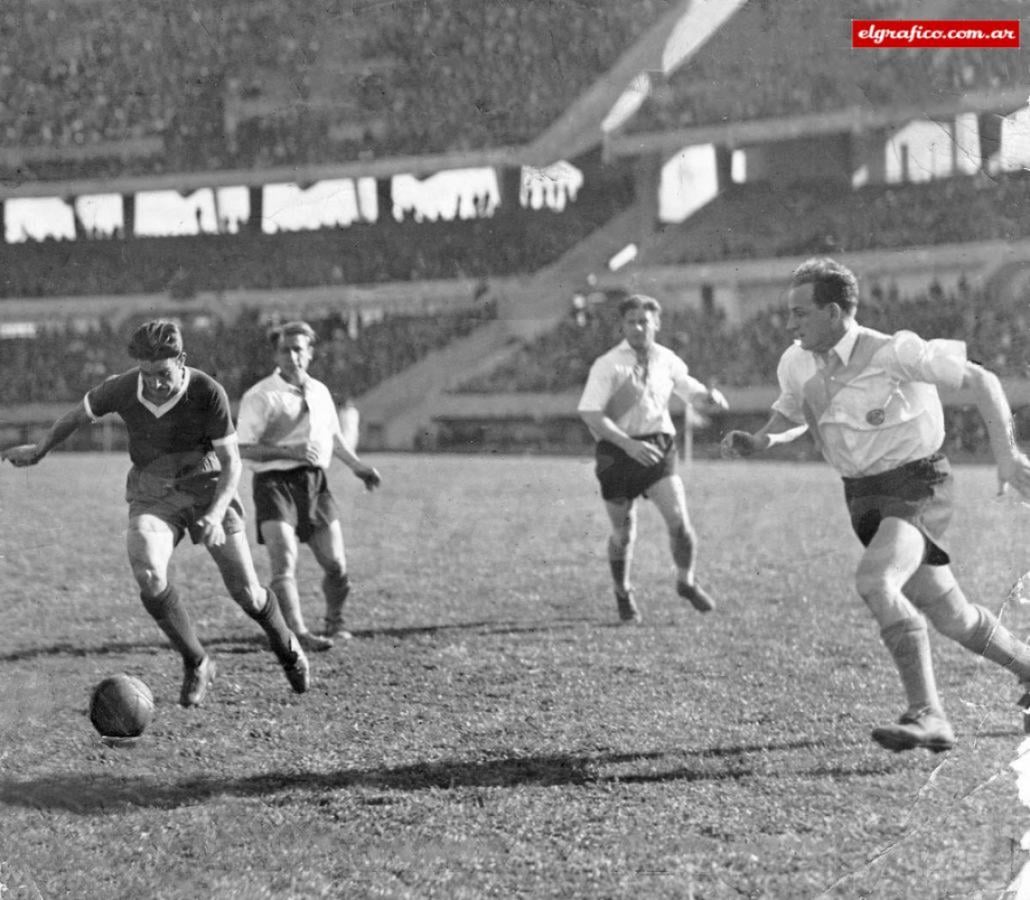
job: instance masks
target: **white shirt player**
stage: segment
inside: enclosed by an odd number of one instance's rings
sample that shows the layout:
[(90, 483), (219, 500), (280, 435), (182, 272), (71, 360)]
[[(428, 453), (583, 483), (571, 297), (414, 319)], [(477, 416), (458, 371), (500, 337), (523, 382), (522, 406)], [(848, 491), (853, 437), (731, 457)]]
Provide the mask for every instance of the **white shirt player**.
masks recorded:
[(694, 394), (708, 394), (708, 388), (689, 374), (687, 364), (671, 350), (659, 344), (652, 345), (645, 365), (640, 361), (635, 350), (624, 340), (597, 359), (591, 367), (578, 407), (579, 412), (602, 411), (627, 434), (632, 437), (659, 433), (672, 435), (677, 433), (668, 409), (670, 398), (675, 393), (687, 402)]
[[(317, 453), (316, 466), (327, 470), (332, 462), (334, 437), (340, 433), (340, 425), (335, 404), (327, 387), (316, 379), (308, 377), (303, 389), (290, 384), (281, 377), (278, 369), (254, 385), (243, 396), (239, 409), (237, 429), (240, 444), (266, 444), (285, 447), (315, 446)], [(251, 461), (254, 472), (285, 471), (306, 464), (297, 460), (277, 459), (265, 461)]]

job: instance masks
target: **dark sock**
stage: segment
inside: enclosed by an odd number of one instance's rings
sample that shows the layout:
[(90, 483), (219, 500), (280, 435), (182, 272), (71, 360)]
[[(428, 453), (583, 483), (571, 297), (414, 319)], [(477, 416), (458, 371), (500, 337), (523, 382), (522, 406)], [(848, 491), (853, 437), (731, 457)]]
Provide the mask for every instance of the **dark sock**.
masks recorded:
[(679, 569), (690, 571), (693, 567), (695, 555), (695, 540), (690, 530), (683, 526), (679, 526), (670, 536), (671, 549), (674, 562)]
[(292, 634), (286, 624), (275, 596), (270, 589), (266, 589), (266, 602), (264, 608), (251, 616), (262, 628), (269, 638), (272, 651), (282, 663), (289, 664), (295, 661), (296, 653), (290, 642)]
[(192, 667), (199, 665), (205, 657), (206, 653), (197, 636), (189, 615), (174, 586), (169, 584), (163, 592), (153, 597), (141, 592), (140, 596), (144, 607), (183, 658), (185, 664)]
[(330, 571), (325, 574), (322, 580), (322, 590), (327, 601), (333, 608), (341, 610), (350, 592), (350, 586), (349, 575), (345, 572)]

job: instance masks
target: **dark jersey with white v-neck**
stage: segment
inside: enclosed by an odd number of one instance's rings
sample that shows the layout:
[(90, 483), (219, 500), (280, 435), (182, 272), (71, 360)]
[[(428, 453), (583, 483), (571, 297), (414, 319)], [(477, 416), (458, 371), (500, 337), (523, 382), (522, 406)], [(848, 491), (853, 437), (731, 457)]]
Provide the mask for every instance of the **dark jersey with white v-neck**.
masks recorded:
[(85, 400), (87, 410), (95, 419), (114, 412), (122, 418), (127, 428), (130, 458), (135, 466), (169, 477), (183, 474), (183, 468), (193, 466), (212, 453), (216, 444), (223, 443), (235, 433), (228, 397), (223, 387), (202, 371), (188, 366), (185, 390), (160, 406), (143, 401), (139, 368), (113, 376), (87, 393)]

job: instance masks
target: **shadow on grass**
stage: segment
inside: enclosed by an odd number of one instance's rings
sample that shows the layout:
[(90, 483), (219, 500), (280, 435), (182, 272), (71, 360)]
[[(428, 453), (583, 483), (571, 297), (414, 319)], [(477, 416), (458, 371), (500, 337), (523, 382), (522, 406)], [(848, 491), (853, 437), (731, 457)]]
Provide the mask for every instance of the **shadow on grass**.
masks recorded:
[[(393, 638), (403, 639), (462, 631), (504, 635), (523, 633), (544, 633), (578, 628), (593, 621), (587, 618), (576, 619), (550, 620), (538, 623), (486, 621), (375, 629), (353, 630), (353, 637), (360, 639)], [(21, 662), (56, 656), (79, 657), (125, 654), (144, 652), (150, 654), (171, 648), (158, 635), (152, 640), (111, 642), (95, 645), (79, 645), (66, 641), (42, 647), (28, 647), (0, 655), (0, 664)], [(267, 649), (267, 638), (259, 631), (246, 634), (228, 634), (220, 636), (201, 636), (202, 641), (207, 647), (218, 648), (221, 653), (248, 653)]]
[[(385, 805), (401, 800), (387, 792), (407, 793), (465, 788), (629, 784), (640, 783), (721, 781), (771, 776), (767, 762), (757, 772), (746, 759), (750, 754), (782, 753), (826, 747), (823, 741), (804, 740), (777, 744), (708, 748), (699, 750), (517, 756), (486, 760), (454, 760), (368, 769), (349, 769), (320, 773), (270, 773), (240, 778), (191, 778), (168, 784), (152, 778), (65, 775), (27, 780), (0, 780), (0, 804), (89, 815), (121, 812), (132, 807), (165, 809), (196, 805), (221, 796), (262, 797), (279, 793), (308, 792), (322, 800), (327, 791), (354, 789), (364, 792), (360, 799), (369, 805)], [(869, 777), (891, 773), (890, 759), (881, 764), (846, 767), (819, 766), (802, 771), (788, 764), (784, 766), (784, 777)], [(605, 767), (636, 765), (639, 771), (616, 775), (604, 772)], [(639, 772), (674, 756), (678, 763), (662, 771)]]

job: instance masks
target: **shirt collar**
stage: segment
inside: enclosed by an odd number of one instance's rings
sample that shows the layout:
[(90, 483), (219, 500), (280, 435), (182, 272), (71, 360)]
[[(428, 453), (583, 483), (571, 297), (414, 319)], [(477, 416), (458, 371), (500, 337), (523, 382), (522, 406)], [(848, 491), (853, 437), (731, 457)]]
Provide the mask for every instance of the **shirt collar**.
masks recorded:
[(831, 354), (835, 354), (839, 359), (842, 365), (847, 365), (854, 350), (859, 334), (859, 329), (857, 323), (851, 323), (840, 340), (828, 351), (824, 354), (817, 354), (817, 358), (825, 364), (831, 359)]
[(185, 394), (190, 382), (190, 369), (187, 365), (184, 369), (183, 382), (179, 390), (161, 405), (155, 404), (145, 398), (144, 393), (144, 385), (142, 372), (138, 373), (137, 388), (137, 398), (142, 405), (158, 418), (174, 407)]
[(291, 383), (282, 376), (280, 367), (276, 367), (272, 375), (277, 379), (279, 387), (301, 395), (305, 393), (302, 388)]

